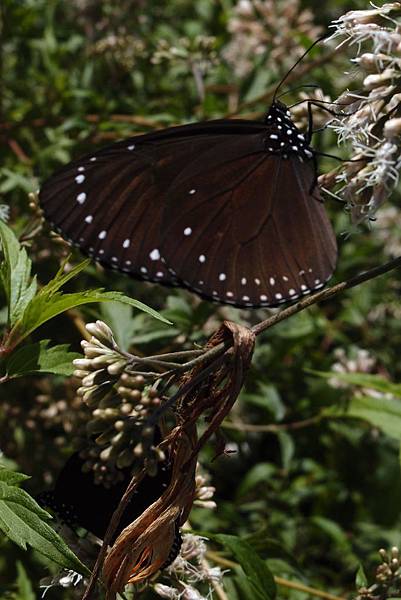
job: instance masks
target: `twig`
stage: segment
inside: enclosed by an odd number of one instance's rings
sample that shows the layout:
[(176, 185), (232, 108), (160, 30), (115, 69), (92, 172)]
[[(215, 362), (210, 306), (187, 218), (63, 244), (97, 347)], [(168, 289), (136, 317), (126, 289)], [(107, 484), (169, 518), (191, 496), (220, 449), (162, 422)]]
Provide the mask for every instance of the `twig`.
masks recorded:
[[(253, 333), (257, 336), (271, 327), (295, 314), (313, 305), (331, 298), (337, 295), (344, 290), (352, 288), (364, 282), (384, 274), (401, 266), (401, 256), (384, 263), (386, 264), (375, 267), (356, 276), (304, 298), (285, 309), (284, 309), (258, 324), (252, 328)], [(225, 343), (217, 345), (201, 354), (192, 360), (183, 364), (178, 368), (178, 372), (184, 372), (199, 366), (203, 363), (207, 363), (221, 355), (232, 346), (230, 341)]]
[(86, 589), (82, 597), (82, 600), (89, 600), (93, 594), (101, 568), (102, 568), (109, 545), (117, 528), (123, 514), (134, 492), (147, 472), (143, 468), (141, 472), (134, 474), (117, 507), (113, 514), (105, 535), (88, 584)]
[(256, 325), (251, 329), (256, 336), (263, 332), (274, 325), (305, 309), (321, 301), (327, 300), (335, 296), (344, 290), (352, 288), (364, 282), (379, 276), (401, 266), (401, 256), (387, 262), (380, 266), (373, 268), (347, 280), (307, 297), (293, 305), (287, 308)]
[[(298, 582), (291, 581), (274, 575), (274, 579), (277, 585), (307, 593), (310, 595), (327, 600), (347, 600), (343, 597), (334, 595), (327, 592), (310, 587)], [(232, 569), (240, 566), (239, 564), (223, 557), (217, 552), (207, 550), (206, 557), (210, 558), (213, 562)]]
[(277, 585), (284, 587), (297, 590), (311, 595), (320, 598), (327, 600), (346, 600), (344, 597), (336, 596), (324, 591), (313, 588), (305, 585), (301, 583), (288, 580), (280, 577), (274, 576), (274, 579)]

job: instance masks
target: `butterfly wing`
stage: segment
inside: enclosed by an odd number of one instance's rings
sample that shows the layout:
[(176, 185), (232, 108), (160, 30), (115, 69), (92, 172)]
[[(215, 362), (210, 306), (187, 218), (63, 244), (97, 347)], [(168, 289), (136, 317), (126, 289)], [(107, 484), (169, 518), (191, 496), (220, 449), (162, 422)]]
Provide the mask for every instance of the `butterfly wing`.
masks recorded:
[[(190, 164), (172, 183), (164, 218), (165, 236), (161, 248), (163, 258), (184, 285), (207, 298), (240, 306), (274, 306), (322, 287), (334, 270), (337, 254), (336, 239), (315, 185), (315, 173), (313, 161), (301, 162), (296, 155), (285, 158), (265, 153), (261, 155), (247, 155), (232, 163), (213, 161), (214, 156), (203, 155), (203, 162), (209, 166), (206, 174)], [(236, 178), (235, 169), (241, 174)]]
[[(217, 121), (172, 128), (159, 132), (143, 135), (120, 142), (70, 163), (45, 182), (40, 191), (39, 200), (45, 216), (56, 231), (87, 254), (106, 266), (126, 272), (138, 278), (173, 285), (176, 278), (169, 273), (160, 256), (160, 236), (165, 205), (168, 199), (167, 190), (175, 191), (169, 186), (177, 173), (199, 160), (206, 150), (229, 147), (234, 138), (240, 134), (241, 140), (250, 133), (262, 131), (263, 125), (259, 123), (241, 121)], [(240, 147), (236, 153), (245, 153)]]

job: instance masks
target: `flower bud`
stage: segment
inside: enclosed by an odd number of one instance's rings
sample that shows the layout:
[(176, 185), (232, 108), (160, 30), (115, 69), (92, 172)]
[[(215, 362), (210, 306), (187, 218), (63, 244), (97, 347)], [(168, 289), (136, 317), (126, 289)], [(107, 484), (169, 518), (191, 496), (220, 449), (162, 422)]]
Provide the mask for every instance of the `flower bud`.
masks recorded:
[(93, 336), (105, 344), (112, 347), (116, 344), (115, 343), (112, 331), (103, 321), (98, 320), (94, 323), (90, 323), (86, 325), (87, 331)]
[(365, 78), (363, 83), (365, 88), (369, 90), (372, 90), (379, 87), (384, 85), (396, 77), (396, 72), (392, 69), (386, 69), (378, 74), (373, 74), (369, 75)]
[(135, 460), (135, 456), (127, 449), (125, 449), (119, 454), (116, 460), (116, 464), (118, 468), (125, 468), (131, 466), (132, 464)]
[(107, 371), (108, 371), (110, 375), (119, 375), (124, 369), (126, 367), (127, 361), (126, 359), (122, 359), (115, 362), (114, 362), (107, 367)]
[(391, 139), (395, 137), (400, 136), (401, 132), (401, 118), (392, 118), (387, 121), (384, 126), (384, 135), (387, 139)]

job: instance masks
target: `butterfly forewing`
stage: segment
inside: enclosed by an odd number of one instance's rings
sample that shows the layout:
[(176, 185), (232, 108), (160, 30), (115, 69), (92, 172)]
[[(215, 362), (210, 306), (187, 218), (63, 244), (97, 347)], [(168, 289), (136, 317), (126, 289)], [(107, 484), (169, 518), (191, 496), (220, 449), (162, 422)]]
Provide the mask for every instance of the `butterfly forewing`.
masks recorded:
[[(43, 186), (40, 192), (40, 201), (46, 218), (68, 241), (78, 246), (86, 253), (105, 265), (131, 274), (137, 277), (170, 285), (175, 283), (175, 278), (167, 269), (160, 255), (161, 218), (168, 198), (168, 192), (172, 179), (189, 164), (195, 165), (205, 151), (223, 146), (234, 137), (231, 130), (236, 127), (218, 122), (214, 128), (207, 127), (194, 137), (193, 131), (197, 132), (198, 126), (184, 126), (157, 133), (141, 136), (117, 143), (96, 153), (88, 155), (72, 163), (51, 177)], [(252, 122), (246, 130), (262, 129)], [(242, 130), (244, 125), (240, 121), (237, 126)]]

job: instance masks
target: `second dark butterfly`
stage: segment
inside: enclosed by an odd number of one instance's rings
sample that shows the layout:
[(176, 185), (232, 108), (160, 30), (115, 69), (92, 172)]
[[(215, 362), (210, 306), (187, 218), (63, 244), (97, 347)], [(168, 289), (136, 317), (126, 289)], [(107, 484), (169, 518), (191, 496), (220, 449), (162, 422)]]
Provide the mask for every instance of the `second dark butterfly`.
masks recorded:
[(321, 288), (331, 276), (337, 260), (336, 240), (317, 188), (316, 158), (309, 139), (296, 128), (285, 105), (275, 100), (263, 122), (240, 120), (221, 120), (170, 128), (119, 142), (70, 163), (45, 182), (40, 192), (40, 202), (46, 218), (63, 237), (102, 264), (148, 281), (184, 287), (208, 299), (241, 307), (276, 306)]

